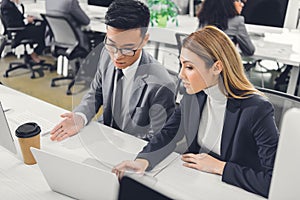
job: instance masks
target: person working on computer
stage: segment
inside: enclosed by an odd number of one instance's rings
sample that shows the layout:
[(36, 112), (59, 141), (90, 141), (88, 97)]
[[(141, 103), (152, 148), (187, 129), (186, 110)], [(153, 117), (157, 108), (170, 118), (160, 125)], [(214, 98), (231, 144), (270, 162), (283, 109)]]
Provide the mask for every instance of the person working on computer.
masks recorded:
[(90, 21), (90, 19), (80, 6), (78, 0), (46, 0), (46, 13), (48, 14), (68, 17), (75, 28), (76, 31), (79, 36), (80, 40), (80, 44), (82, 44), (82, 47), (88, 51), (89, 53), (90, 49), (90, 44), (88, 36), (82, 31), (82, 27), (85, 26), (89, 25)]
[(185, 162), (183, 166), (206, 172), (221, 175), (224, 182), (240, 187), (248, 191), (267, 197), (271, 180), (278, 139), (278, 131), (274, 119), (274, 109), (270, 102), (257, 90), (253, 86), (245, 76), (241, 59), (239, 54), (227, 35), (219, 29), (213, 26), (207, 26), (188, 36), (183, 42), (183, 46), (180, 57), (182, 68), (179, 75), (187, 92), (175, 112), (158, 134), (156, 134), (138, 155), (135, 161), (124, 161), (112, 170), (121, 178), (126, 170), (133, 170), (141, 173), (146, 170), (150, 170), (174, 150), (178, 141), (185, 136), (188, 148), (181, 158)]
[(150, 14), (148, 7), (139, 1), (131, 0), (119, 0), (113, 2), (108, 9), (105, 18), (105, 22), (107, 26), (107, 34), (104, 42), (105, 46), (102, 50), (98, 67), (96, 74), (89, 90), (82, 100), (78, 107), (75, 108), (72, 113), (66, 113), (61, 116), (65, 119), (60, 123), (50, 132), (52, 140), (60, 141), (75, 134), (95, 116), (101, 106), (103, 106), (103, 114), (100, 121), (107, 125), (146, 140), (148, 140), (159, 131), (165, 122), (174, 111), (175, 103), (175, 84), (170, 77), (166, 69), (161, 65), (150, 55), (142, 49), (146, 44), (149, 38), (147, 30), (149, 24)]
[(34, 48), (34, 52), (30, 54), (30, 58), (36, 63), (41, 63), (41, 59), (37, 56), (42, 54), (45, 47), (44, 34), (45, 36), (45, 24), (43, 21), (37, 20), (32, 16), (24, 17), (24, 8), (23, 4), (20, 4), (19, 0), (3, 0), (1, 4), (1, 11), (2, 17), (4, 22), (7, 27), (23, 27), (25, 28), (17, 33), (14, 40), (12, 46), (14, 48), (19, 45), (20, 41), (26, 39), (30, 39), (36, 42), (37, 46)]
[(242, 11), (244, 5), (243, 0), (205, 0), (202, 4), (200, 10), (198, 14), (199, 24), (199, 28), (203, 27), (207, 25), (213, 25), (224, 31), (228, 35), (232, 38), (233, 42), (237, 44), (241, 50), (243, 55), (250, 56), (254, 54), (255, 48), (248, 34), (244, 21), (244, 17), (240, 15)]

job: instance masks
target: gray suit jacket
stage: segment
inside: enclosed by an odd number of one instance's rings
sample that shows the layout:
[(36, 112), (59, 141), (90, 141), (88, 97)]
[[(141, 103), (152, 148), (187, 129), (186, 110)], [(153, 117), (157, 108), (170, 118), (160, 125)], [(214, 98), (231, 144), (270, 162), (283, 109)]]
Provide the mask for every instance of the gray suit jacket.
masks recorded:
[(254, 54), (255, 48), (246, 29), (245, 25), (244, 18), (243, 16), (237, 16), (228, 20), (228, 29), (224, 31), (227, 35), (232, 35), (236, 37), (237, 43), (239, 47), (244, 55), (249, 56)]
[(78, 35), (79, 35), (80, 39), (80, 46), (84, 48), (88, 51), (89, 51), (89, 41), (86, 35), (82, 32), (81, 27), (90, 23), (90, 19), (89, 18), (81, 8), (78, 2), (78, 0), (46, 0), (46, 13), (48, 14), (61, 16), (65, 16), (70, 19), (71, 22), (75, 28)]
[[(112, 113), (112, 95), (113, 83), (115, 72), (115, 68), (106, 49), (104, 48), (101, 53), (97, 71), (94, 79), (87, 94), (83, 98), (79, 106), (74, 109), (74, 112), (80, 112), (84, 113), (89, 121), (92, 119), (102, 105), (103, 105), (103, 113), (102, 117), (103, 123), (114, 128), (118, 128), (125, 132), (144, 139), (149, 139), (161, 129), (171, 114), (173, 113), (175, 105), (175, 84), (164, 67), (157, 62), (153, 57), (143, 50), (140, 62), (134, 77), (131, 93), (129, 95), (129, 104), (128, 106), (129, 114), (122, 118), (117, 118), (121, 113)], [(120, 124), (125, 124), (122, 129), (120, 128)], [(115, 122), (118, 126), (113, 126)]]

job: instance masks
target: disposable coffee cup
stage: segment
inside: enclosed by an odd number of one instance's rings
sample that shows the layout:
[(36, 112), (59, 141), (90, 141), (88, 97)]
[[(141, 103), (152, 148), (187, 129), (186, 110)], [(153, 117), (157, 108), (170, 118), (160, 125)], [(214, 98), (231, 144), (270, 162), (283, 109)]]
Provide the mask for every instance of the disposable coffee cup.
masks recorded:
[(15, 133), (18, 138), (19, 144), (22, 152), (23, 158), (24, 163), (30, 165), (36, 164), (36, 162), (30, 150), (30, 147), (34, 147), (40, 149), (40, 134), (41, 130), (39, 126), (36, 123), (32, 122), (28, 122), (30, 123), (26, 123), (20, 126), (16, 129)]

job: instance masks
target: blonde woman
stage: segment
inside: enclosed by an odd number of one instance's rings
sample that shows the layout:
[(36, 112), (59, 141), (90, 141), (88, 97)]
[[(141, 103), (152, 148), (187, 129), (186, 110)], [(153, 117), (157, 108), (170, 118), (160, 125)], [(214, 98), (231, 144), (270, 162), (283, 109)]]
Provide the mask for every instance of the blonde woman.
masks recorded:
[(177, 142), (185, 136), (188, 148), (186, 153), (182, 155), (184, 166), (198, 170), (222, 176), (222, 181), (242, 188), (248, 191), (267, 197), (272, 174), (278, 139), (278, 131), (274, 121), (273, 107), (261, 93), (255, 89), (245, 76), (240, 56), (228, 36), (214, 26), (207, 26), (185, 38), (180, 58), (182, 65), (180, 76), (186, 89), (187, 94), (183, 97), (180, 106), (174, 113), (161, 131), (144, 148), (139, 154), (135, 161), (124, 161), (112, 170), (121, 178), (124, 171), (129, 169), (139, 172), (150, 170), (174, 150)]

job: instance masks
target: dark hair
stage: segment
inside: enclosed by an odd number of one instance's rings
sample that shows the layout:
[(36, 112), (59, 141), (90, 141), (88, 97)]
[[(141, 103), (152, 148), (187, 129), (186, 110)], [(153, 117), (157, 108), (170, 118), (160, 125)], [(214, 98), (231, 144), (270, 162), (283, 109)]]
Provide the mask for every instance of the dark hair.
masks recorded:
[(139, 1), (133, 0), (115, 0), (109, 7), (105, 17), (105, 24), (114, 27), (114, 28), (127, 30), (137, 28), (141, 28), (142, 37), (146, 34), (148, 27), (150, 19), (150, 12), (147, 6), (143, 3)]
[(199, 27), (202, 27), (206, 25), (211, 25), (215, 26), (224, 31), (228, 28), (228, 19), (234, 17), (238, 14), (234, 6), (234, 0), (205, 0), (202, 4), (200, 10), (198, 14), (199, 23)]

